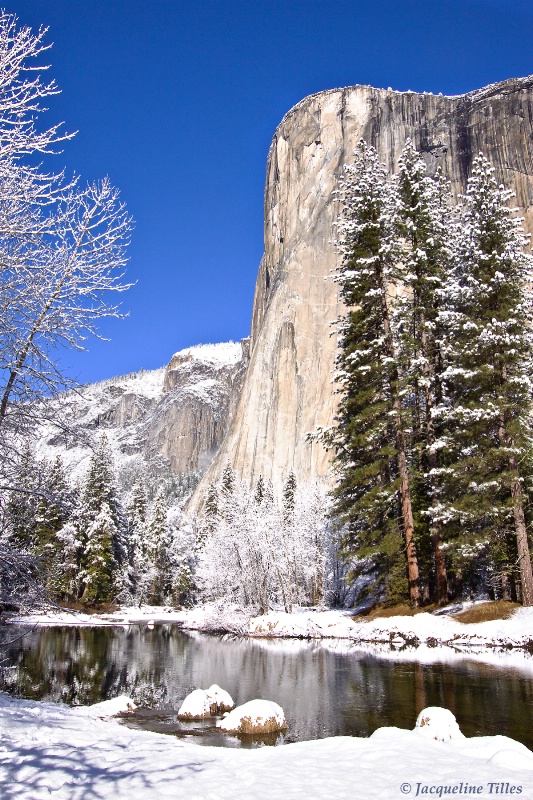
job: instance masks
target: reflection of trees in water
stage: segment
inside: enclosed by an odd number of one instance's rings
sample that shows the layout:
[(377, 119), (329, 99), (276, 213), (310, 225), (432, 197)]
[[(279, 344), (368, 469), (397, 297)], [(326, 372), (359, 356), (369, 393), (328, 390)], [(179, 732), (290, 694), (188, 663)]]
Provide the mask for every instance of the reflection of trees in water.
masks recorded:
[(517, 670), (503, 669), (491, 665), (466, 661), (451, 664), (436, 662), (426, 665), (415, 661), (393, 663), (365, 656), (359, 663), (360, 673), (352, 685), (354, 705), (346, 710), (346, 731), (352, 726), (355, 718), (363, 735), (368, 735), (379, 726), (385, 725), (412, 728), (418, 714), (424, 707), (437, 705), (448, 708), (453, 712), (466, 736), (504, 734), (523, 742), (531, 748), (533, 739), (525, 710), (533, 700), (533, 683)]
[[(380, 659), (365, 652), (336, 653), (315, 642), (254, 640), (184, 633), (172, 625), (159, 625), (150, 631), (145, 625), (125, 628), (40, 628), (10, 645), (0, 645), (1, 654), (15, 668), (4, 670), (4, 687), (26, 697), (85, 704), (127, 693), (140, 705), (176, 710), (189, 690), (217, 683), (230, 692), (238, 705), (254, 698), (272, 699), (284, 708), (289, 724), (287, 740), (316, 738), (334, 735), (370, 735), (378, 726), (389, 725), (411, 728), (420, 710), (427, 705), (442, 705), (454, 712), (465, 735), (504, 733), (532, 747), (533, 743), (526, 712), (533, 700), (533, 683), (519, 672), (472, 662), (423, 664)], [(10, 639), (14, 639), (15, 628), (10, 628)]]

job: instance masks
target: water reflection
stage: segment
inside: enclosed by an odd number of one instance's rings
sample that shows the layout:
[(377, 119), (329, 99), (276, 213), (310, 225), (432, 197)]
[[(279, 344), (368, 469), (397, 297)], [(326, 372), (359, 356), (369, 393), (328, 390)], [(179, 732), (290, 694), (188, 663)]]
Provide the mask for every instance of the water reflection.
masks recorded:
[(1, 656), (9, 666), (3, 670), (3, 688), (24, 697), (87, 705), (127, 693), (142, 707), (133, 724), (153, 730), (184, 735), (205, 744), (250, 745), (196, 723), (180, 724), (175, 715), (185, 695), (193, 689), (217, 683), (230, 692), (238, 705), (256, 697), (272, 700), (283, 706), (289, 725), (287, 733), (277, 742), (313, 739), (336, 735), (367, 736), (383, 725), (412, 727), (419, 711), (427, 705), (442, 705), (454, 712), (465, 735), (504, 733), (533, 748), (533, 736), (525, 713), (533, 701), (533, 680), (517, 670), (464, 660), (454, 663), (421, 664), (414, 661), (391, 661), (360, 650), (339, 653), (318, 643), (299, 641), (247, 640), (187, 633), (172, 625), (157, 625), (153, 630), (139, 624), (125, 628), (39, 628), (10, 644), (6, 643), (16, 637), (14, 628), (2, 630)]

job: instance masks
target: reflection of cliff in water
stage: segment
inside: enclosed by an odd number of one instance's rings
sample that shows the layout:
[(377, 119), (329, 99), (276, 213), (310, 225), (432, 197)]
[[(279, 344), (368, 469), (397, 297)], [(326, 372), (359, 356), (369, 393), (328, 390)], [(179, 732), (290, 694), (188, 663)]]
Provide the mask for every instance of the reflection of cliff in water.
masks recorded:
[[(4, 688), (27, 698), (87, 704), (126, 693), (139, 705), (175, 712), (189, 690), (217, 683), (230, 692), (238, 705), (256, 697), (272, 700), (283, 706), (289, 723), (287, 741), (311, 739), (335, 735), (369, 736), (377, 728), (385, 725), (412, 728), (419, 710), (428, 705), (442, 705), (454, 712), (465, 735), (504, 733), (533, 748), (533, 736), (525, 712), (533, 700), (533, 683), (519, 671), (464, 660), (453, 664), (439, 663), (396, 662), (361, 651), (335, 652), (314, 642), (237, 639), (186, 633), (171, 625), (157, 625), (152, 631), (145, 626), (122, 628), (39, 628), (0, 650), (11, 667), (4, 670)], [(14, 627), (4, 631), (4, 641), (16, 638)]]

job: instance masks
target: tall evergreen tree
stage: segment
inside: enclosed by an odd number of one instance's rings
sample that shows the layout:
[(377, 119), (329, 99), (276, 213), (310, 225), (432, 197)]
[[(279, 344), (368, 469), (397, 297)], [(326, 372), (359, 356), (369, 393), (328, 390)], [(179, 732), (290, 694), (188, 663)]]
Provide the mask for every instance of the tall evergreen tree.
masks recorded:
[(60, 578), (61, 551), (63, 546), (63, 540), (57, 536), (73, 515), (74, 507), (74, 494), (67, 481), (65, 470), (61, 457), (57, 456), (51, 464), (43, 463), (42, 467), (43, 477), (43, 494), (40, 496), (35, 515), (34, 549), (45, 575), (47, 586), (53, 591), (57, 590), (57, 583)]
[(143, 600), (144, 578), (146, 570), (147, 560), (146, 534), (147, 506), (146, 488), (143, 481), (139, 479), (133, 488), (130, 505), (128, 509), (128, 555), (130, 584), (132, 594), (140, 604)]
[(423, 532), (427, 527), (428, 514), (431, 519), (431, 540), (435, 569), (436, 599), (439, 604), (447, 603), (447, 577), (439, 515), (440, 490), (438, 448), (438, 432), (434, 415), (435, 406), (442, 400), (442, 378), (443, 364), (441, 348), (442, 335), (439, 316), (445, 279), (450, 270), (454, 230), (450, 187), (438, 171), (434, 179), (426, 175), (426, 163), (408, 139), (400, 159), (395, 184), (398, 207), (397, 222), (399, 235), (403, 243), (404, 273), (401, 292), (395, 315), (398, 352), (406, 393), (412, 414), (411, 449), (411, 475), (416, 478), (415, 505), (421, 515), (419, 527)]
[(93, 603), (105, 602), (113, 599), (116, 593), (116, 577), (117, 565), (115, 560), (113, 543), (118, 533), (110, 506), (104, 500), (98, 513), (86, 531), (86, 543), (84, 551), (84, 568), (82, 578), (84, 584), (83, 601)]
[(172, 576), (170, 552), (171, 536), (167, 519), (167, 507), (164, 492), (160, 489), (157, 493), (153, 504), (151, 516), (146, 527), (147, 555), (151, 568), (150, 602), (157, 604), (166, 603), (172, 594)]
[(496, 547), (498, 541), (514, 539), (524, 605), (533, 605), (533, 581), (525, 518), (527, 499), (523, 468), (529, 462), (532, 438), (532, 411), (533, 327), (531, 257), (524, 252), (526, 241), (520, 223), (507, 205), (512, 193), (496, 184), (490, 164), (481, 154), (475, 161), (463, 206), (461, 231), (455, 269), (447, 290), (448, 309), (444, 315), (448, 335), (446, 380), (447, 400), (438, 410), (447, 428), (446, 502), (443, 508), (443, 519), (451, 528), (456, 521), (469, 537), (458, 536), (458, 544), (471, 549), (474, 545)]
[(11, 542), (15, 545), (29, 552), (35, 547), (36, 514), (41, 495), (41, 471), (32, 449), (28, 444), (22, 452), (15, 474), (17, 490), (9, 492), (6, 508), (7, 525)]
[[(340, 400), (336, 426), (325, 438), (334, 448), (339, 479), (336, 491), (335, 510), (348, 525), (347, 547), (372, 556), (386, 574), (402, 560), (407, 562), (408, 596), (413, 606), (419, 605), (419, 572), (415, 541), (407, 447), (406, 424), (402, 408), (402, 389), (392, 328), (391, 291), (401, 276), (399, 255), (395, 232), (395, 208), (385, 168), (380, 164), (376, 151), (362, 141), (356, 150), (354, 166), (346, 166), (340, 185), (342, 212), (340, 227), (342, 260), (336, 275), (341, 297), (348, 311), (338, 322), (339, 351), (335, 378), (339, 386)], [(399, 538), (398, 517), (405, 544), (402, 549)]]
[[(127, 583), (128, 553), (125, 522), (120, 503), (116, 483), (112, 457), (107, 438), (103, 435), (98, 443), (91, 460), (83, 493), (80, 515), (80, 531), (84, 554), (82, 561), (82, 576), (90, 576), (92, 585), (107, 586), (109, 561), (106, 554), (104, 572), (101, 582), (95, 579), (94, 572), (102, 562), (98, 561), (96, 565), (91, 562), (93, 546), (90, 541), (91, 536), (95, 535), (98, 543), (102, 538), (107, 548), (107, 537), (110, 536), (111, 556), (113, 567), (113, 576), (114, 596), (125, 590)], [(88, 597), (84, 587), (84, 598)], [(96, 544), (97, 549), (104, 545)], [(91, 588), (90, 595), (95, 594)]]

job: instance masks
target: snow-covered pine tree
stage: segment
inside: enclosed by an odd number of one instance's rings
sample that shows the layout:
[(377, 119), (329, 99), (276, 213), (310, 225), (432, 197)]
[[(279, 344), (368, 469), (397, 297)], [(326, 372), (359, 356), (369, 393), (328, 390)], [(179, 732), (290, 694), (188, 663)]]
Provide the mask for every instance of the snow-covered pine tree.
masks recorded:
[[(94, 575), (95, 567), (90, 563), (92, 547), (89, 540), (94, 531), (98, 538), (104, 534), (100, 532), (100, 527), (93, 527), (105, 506), (105, 513), (100, 522), (109, 517), (111, 522), (105, 525), (111, 536), (112, 559), (114, 566), (112, 595), (117, 596), (127, 588), (128, 555), (126, 525), (119, 498), (114, 469), (113, 460), (107, 437), (103, 435), (100, 439), (92, 456), (83, 492), (80, 514), (80, 533), (84, 554), (82, 562), (82, 577), (91, 574), (91, 582), (101, 585)], [(106, 583), (107, 577), (102, 575), (102, 585)], [(84, 586), (83, 597), (87, 597)]]
[(170, 555), (170, 543), (171, 537), (167, 517), (167, 506), (164, 491), (159, 489), (154, 500), (150, 518), (146, 525), (146, 546), (147, 560), (151, 568), (151, 584), (149, 592), (149, 602), (157, 605), (168, 602), (172, 594), (172, 573)]
[(143, 480), (139, 479), (133, 487), (130, 504), (127, 512), (128, 526), (128, 547), (129, 579), (132, 595), (140, 605), (145, 599), (144, 594), (146, 590), (145, 574), (148, 568), (148, 562), (146, 548), (146, 531), (147, 505), (146, 488)]
[(32, 551), (35, 545), (35, 525), (36, 513), (40, 498), (41, 484), (41, 473), (34, 452), (28, 444), (22, 451), (15, 472), (15, 477), (16, 490), (8, 493), (6, 508), (7, 531), (12, 544), (28, 552)]
[(431, 547), (433, 554), (435, 577), (435, 601), (440, 604), (447, 603), (447, 579), (440, 521), (438, 517), (440, 497), (438, 450), (438, 433), (433, 410), (442, 399), (441, 387), (443, 366), (439, 317), (444, 281), (450, 270), (454, 229), (450, 187), (438, 170), (435, 178), (428, 177), (423, 159), (409, 138), (400, 157), (398, 172), (394, 180), (398, 209), (396, 220), (403, 247), (404, 275), (395, 313), (395, 333), (405, 392), (412, 415), (412, 431), (410, 439), (410, 467), (413, 489), (413, 504), (419, 528), (419, 540), (425, 541), (428, 514), (431, 520)]
[(84, 550), (84, 567), (82, 577), (84, 588), (82, 601), (90, 603), (98, 603), (111, 601), (116, 594), (116, 579), (117, 565), (114, 555), (113, 543), (118, 534), (113, 513), (108, 503), (104, 500), (94, 520), (90, 523), (86, 533), (86, 544)]
[[(355, 164), (345, 167), (340, 183), (341, 216), (339, 227), (342, 260), (335, 277), (347, 312), (339, 318), (337, 327), (339, 348), (335, 378), (341, 395), (335, 428), (324, 437), (335, 450), (335, 462), (339, 478), (335, 493), (335, 512), (346, 525), (345, 548), (370, 555), (388, 585), (389, 597), (407, 590), (412, 606), (419, 605), (419, 572), (415, 541), (405, 423), (402, 410), (400, 377), (391, 324), (391, 290), (400, 277), (399, 270), (400, 259), (395, 234), (395, 209), (386, 170), (380, 163), (375, 149), (361, 141), (355, 152)], [(391, 575), (396, 575), (398, 586), (391, 585)], [(407, 562), (407, 586), (405, 580), (405, 558)]]
[(56, 596), (60, 599), (71, 601), (76, 601), (80, 595), (80, 564), (83, 556), (82, 545), (79, 532), (74, 520), (65, 523), (55, 536), (58, 542), (58, 551), (56, 556), (53, 583), (53, 589)]
[(455, 268), (447, 289), (447, 312), (443, 315), (447, 326), (446, 379), (447, 401), (438, 410), (447, 429), (446, 497), (443, 501), (443, 520), (452, 527), (455, 520), (460, 527), (455, 550), (467, 549), (473, 554), (486, 544), (493, 550), (502, 538), (514, 541), (515, 561), (518, 565), (523, 605), (533, 605), (533, 580), (525, 519), (526, 497), (524, 468), (530, 459), (532, 438), (533, 313), (531, 256), (524, 252), (526, 241), (521, 224), (507, 204), (513, 194), (496, 184), (493, 169), (481, 153), (475, 160), (463, 207), (461, 231)]
[(45, 462), (40, 466), (43, 477), (42, 489), (43, 493), (39, 498), (35, 516), (34, 551), (44, 572), (44, 577), (48, 588), (56, 593), (61, 582), (61, 570), (63, 540), (58, 537), (58, 532), (62, 530), (73, 514), (75, 502), (74, 494), (67, 480), (64, 465), (59, 454), (51, 464)]

